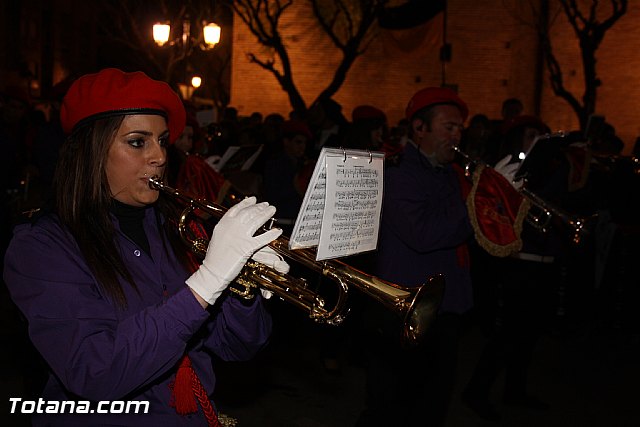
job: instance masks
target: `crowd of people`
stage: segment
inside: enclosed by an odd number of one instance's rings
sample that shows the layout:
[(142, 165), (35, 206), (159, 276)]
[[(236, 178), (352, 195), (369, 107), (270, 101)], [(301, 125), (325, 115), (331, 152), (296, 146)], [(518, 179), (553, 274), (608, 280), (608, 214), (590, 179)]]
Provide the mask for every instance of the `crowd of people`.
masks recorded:
[[(250, 258), (286, 273), (291, 266), (266, 245), (293, 227), (318, 155), (324, 146), (385, 152), (385, 181), (378, 250), (352, 259), (357, 265), (380, 278), (405, 287), (421, 286), (429, 276), (444, 274), (446, 286), (436, 322), (418, 347), (408, 349), (399, 342), (394, 315), (371, 301), (360, 302), (355, 325), (367, 379), (365, 408), (356, 425), (444, 425), (453, 394), (459, 338), (470, 323), (481, 324), (487, 343), (461, 398), (482, 419), (498, 421), (501, 415), (489, 398), (501, 371), (505, 370), (504, 403), (538, 411), (548, 407), (542, 398), (531, 395), (526, 385), (537, 341), (569, 303), (559, 298), (579, 279), (582, 289), (606, 289), (606, 274), (575, 269), (576, 259), (590, 253), (596, 260), (594, 270), (607, 271), (607, 256), (596, 258), (622, 236), (637, 233), (628, 199), (620, 200), (608, 187), (616, 175), (638, 176), (637, 166), (626, 175), (621, 143), (610, 124), (595, 136), (580, 131), (555, 136), (541, 118), (528, 113), (517, 98), (505, 99), (499, 120), (470, 112), (465, 101), (450, 89), (433, 87), (419, 90), (408, 101), (404, 119), (390, 125), (382, 105), (359, 105), (348, 116), (334, 99), (322, 99), (311, 105), (305, 116), (255, 113), (241, 119), (235, 108), (227, 106), (216, 123), (199, 124), (197, 108), (180, 98), (166, 85), (141, 74), (109, 69), (79, 78), (43, 115), (23, 92), (8, 88), (1, 93), (0, 140), (3, 149), (2, 232), (3, 277), (19, 318), (32, 344), (21, 344), (34, 360), (41, 357), (46, 384), (34, 379), (32, 394), (52, 400), (150, 400), (155, 425), (218, 425), (218, 415), (211, 397), (215, 383), (213, 355), (224, 360), (248, 360), (267, 345), (273, 326), (265, 290), (248, 303), (229, 295), (226, 289)], [(173, 187), (227, 205), (228, 210), (211, 231), (206, 256), (196, 265), (184, 256), (171, 221), (176, 212), (171, 200), (148, 184), (153, 176)], [(101, 416), (55, 418), (60, 425), (136, 422), (125, 417)], [(321, 340), (326, 369), (335, 370), (331, 352), (351, 330), (342, 330)], [(255, 232), (272, 216), (279, 227), (254, 237)], [(553, 207), (548, 221), (533, 211)], [(584, 219), (585, 228), (575, 229), (574, 218)], [(227, 157), (230, 152), (245, 153), (239, 160)], [(34, 422), (49, 425), (47, 417), (35, 417)]]

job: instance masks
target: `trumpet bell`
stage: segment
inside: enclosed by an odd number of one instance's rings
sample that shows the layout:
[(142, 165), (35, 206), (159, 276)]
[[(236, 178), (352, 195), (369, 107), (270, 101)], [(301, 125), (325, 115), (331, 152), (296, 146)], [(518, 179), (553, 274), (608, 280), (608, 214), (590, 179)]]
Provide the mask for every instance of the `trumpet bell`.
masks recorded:
[(417, 290), (413, 298), (408, 304), (408, 308), (404, 317), (402, 335), (402, 342), (410, 346), (417, 344), (423, 339), (427, 331), (435, 320), (437, 316), (438, 310), (444, 293), (445, 281), (443, 275), (436, 275), (429, 278), (427, 282)]

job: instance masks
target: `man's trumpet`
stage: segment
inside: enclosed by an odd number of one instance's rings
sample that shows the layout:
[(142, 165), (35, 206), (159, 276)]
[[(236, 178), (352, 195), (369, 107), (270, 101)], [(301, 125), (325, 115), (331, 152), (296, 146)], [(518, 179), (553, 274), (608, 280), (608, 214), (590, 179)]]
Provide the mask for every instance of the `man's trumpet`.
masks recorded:
[[(428, 278), (425, 284), (417, 287), (405, 287), (376, 278), (337, 260), (315, 261), (315, 249), (305, 249), (293, 250), (289, 249), (289, 238), (282, 236), (272, 242), (269, 246), (282, 256), (298, 263), (336, 282), (338, 286), (338, 295), (332, 308), (326, 307), (326, 300), (316, 292), (310, 289), (305, 279), (294, 277), (289, 274), (282, 274), (271, 268), (252, 260), (247, 263), (230, 290), (243, 298), (252, 298), (258, 287), (271, 291), (282, 299), (309, 313), (310, 318), (317, 322), (338, 325), (342, 322), (348, 312), (347, 301), (350, 288), (354, 287), (366, 295), (381, 303), (400, 317), (402, 321), (401, 342), (409, 347), (415, 345), (420, 341), (435, 318), (443, 296), (445, 282), (442, 274)], [(155, 178), (149, 178), (149, 186), (186, 205), (178, 220), (178, 231), (181, 237), (193, 252), (203, 256), (206, 252), (208, 241), (200, 238), (189, 238), (188, 227), (189, 217), (197, 210), (219, 220), (228, 209), (205, 199), (198, 199), (166, 185)], [(266, 226), (260, 231), (266, 231)]]
[[(589, 233), (591, 224), (594, 217), (585, 218), (573, 215), (554, 205), (523, 186), (519, 191), (522, 196), (529, 201), (532, 207), (527, 214), (526, 221), (537, 230), (542, 233), (547, 233), (550, 228), (552, 219), (557, 218), (572, 230), (572, 242), (577, 245), (581, 243), (583, 238)], [(457, 145), (452, 148), (463, 157), (467, 163), (465, 167), (465, 174), (470, 176), (470, 167), (482, 165), (490, 167), (481, 160), (473, 158), (463, 151)], [(538, 136), (536, 140), (566, 136), (562, 130), (558, 132), (546, 134)]]

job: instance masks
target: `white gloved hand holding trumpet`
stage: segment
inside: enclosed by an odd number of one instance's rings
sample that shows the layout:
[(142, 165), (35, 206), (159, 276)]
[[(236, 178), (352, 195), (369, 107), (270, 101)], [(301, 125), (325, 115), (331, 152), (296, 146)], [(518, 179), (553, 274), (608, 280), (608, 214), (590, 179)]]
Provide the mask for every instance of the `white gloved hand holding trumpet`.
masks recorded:
[(508, 155), (504, 157), (504, 158), (497, 162), (493, 169), (504, 177), (516, 190), (520, 190), (523, 186), (523, 180), (521, 179), (516, 180), (515, 176), (520, 166), (520, 162), (510, 163), (513, 157), (512, 155)]
[[(229, 283), (236, 278), (251, 256), (255, 260), (275, 269), (281, 273), (288, 273), (289, 265), (274, 251), (266, 246), (282, 234), (282, 229), (272, 229), (256, 236), (253, 235), (276, 213), (276, 208), (265, 202), (256, 203), (256, 197), (249, 197), (229, 209), (219, 221), (214, 230), (208, 246), (207, 253), (199, 269), (187, 279), (186, 283), (196, 295), (208, 304), (213, 304), (227, 287)], [(272, 295), (268, 290), (261, 293), (267, 298)]]

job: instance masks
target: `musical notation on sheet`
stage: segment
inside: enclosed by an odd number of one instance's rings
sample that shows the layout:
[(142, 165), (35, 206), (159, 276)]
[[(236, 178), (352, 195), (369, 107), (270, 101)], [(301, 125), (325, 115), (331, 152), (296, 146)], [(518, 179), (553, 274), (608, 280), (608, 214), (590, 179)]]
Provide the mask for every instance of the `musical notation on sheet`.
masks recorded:
[(290, 241), (290, 245), (291, 249), (303, 248), (317, 246), (320, 239), (320, 234), (325, 204), (326, 190), (326, 170), (323, 164), (319, 160), (316, 164), (311, 180), (306, 192), (301, 209), (298, 215)]
[(318, 260), (350, 255), (375, 249), (377, 245), (379, 222), (382, 200), (382, 188), (383, 158), (358, 157), (345, 161), (338, 158), (327, 158), (325, 213), (323, 219), (317, 256)]
[(318, 246), (317, 256), (318, 260), (350, 255), (375, 249), (377, 245), (383, 186), (383, 154), (337, 149), (323, 149), (316, 165), (290, 240), (290, 249)]

